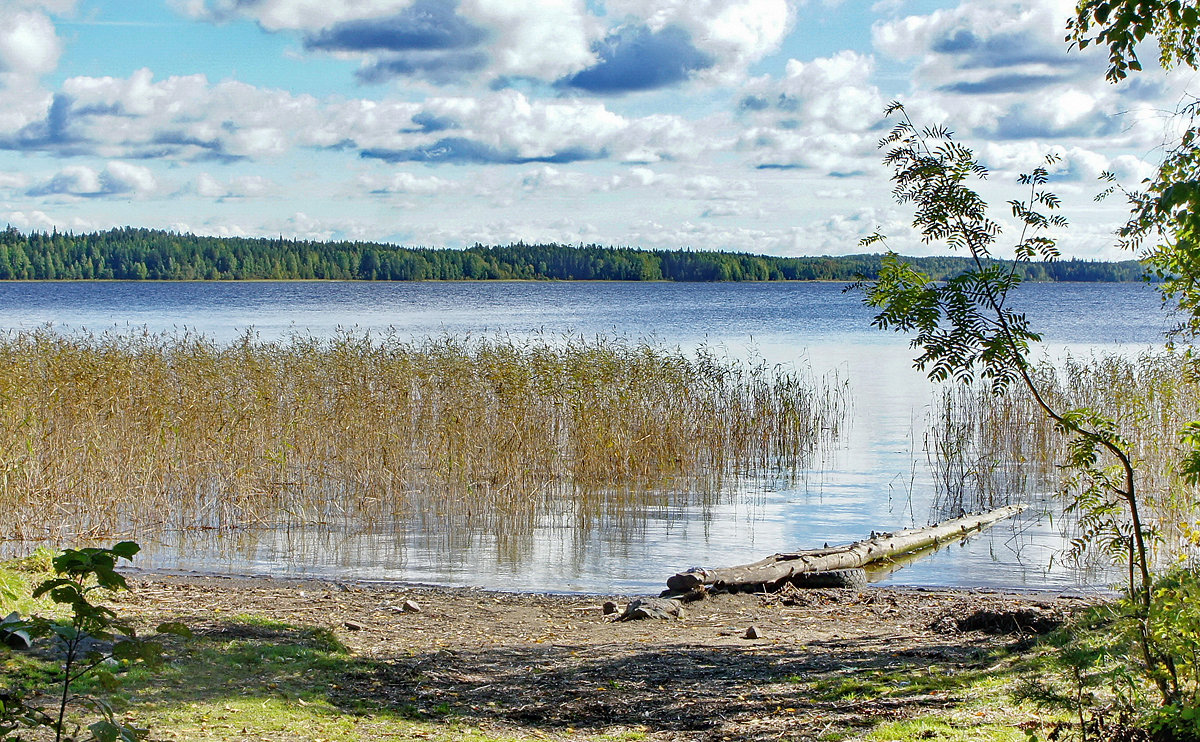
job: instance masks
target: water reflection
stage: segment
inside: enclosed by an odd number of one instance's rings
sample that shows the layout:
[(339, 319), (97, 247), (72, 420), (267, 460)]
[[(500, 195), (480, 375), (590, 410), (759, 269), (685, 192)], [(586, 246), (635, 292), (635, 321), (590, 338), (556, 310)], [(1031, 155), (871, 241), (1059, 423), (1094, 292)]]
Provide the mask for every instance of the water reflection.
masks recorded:
[[(769, 553), (855, 540), (870, 532), (916, 526), (988, 502), (1001, 502), (1024, 481), (1027, 494), (1045, 486), (1022, 467), (997, 468), (978, 502), (971, 501), (971, 468), (944, 477), (928, 465), (927, 419), (937, 420), (940, 397), (912, 367), (906, 339), (870, 330), (869, 313), (837, 285), (418, 284), (0, 284), (0, 314), (11, 327), (35, 327), (48, 320), (64, 331), (146, 326), (153, 332), (186, 326), (226, 343), (252, 325), (265, 341), (297, 332), (332, 338), (341, 326), (392, 332), (406, 338), (501, 332), (518, 339), (542, 332), (647, 336), (688, 351), (705, 344), (742, 362), (754, 358), (820, 379), (831, 373), (851, 386), (849, 413), (836, 439), (790, 471), (734, 477), (715, 486), (681, 482), (650, 496), (601, 487), (583, 509), (561, 491), (524, 488), (517, 500), (532, 505), (510, 513), (422, 503), (423, 484), (396, 483), (404, 497), (371, 500), (358, 493), (376, 468), (348, 461), (344, 473), (307, 480), (289, 472), (278, 508), (284, 518), (261, 518), (260, 527), (224, 533), (177, 526), (148, 543), (142, 564), (172, 569), (411, 580), (528, 590), (657, 591), (666, 575), (693, 566), (719, 566), (753, 561)], [(1060, 587), (1095, 580), (1056, 558), (1064, 544), (1061, 519), (1052, 500), (1015, 519), (903, 569), (890, 578), (909, 584)], [(1144, 286), (1027, 285), (1020, 290), (1021, 307), (1054, 347), (1104, 347), (1113, 342), (1156, 344), (1165, 325), (1153, 290)], [(208, 509), (207, 525), (220, 527), (239, 515), (238, 501), (219, 501), (201, 487), (190, 490)], [(372, 507), (373, 528), (363, 528), (353, 511)], [(299, 499), (300, 490), (320, 495)]]

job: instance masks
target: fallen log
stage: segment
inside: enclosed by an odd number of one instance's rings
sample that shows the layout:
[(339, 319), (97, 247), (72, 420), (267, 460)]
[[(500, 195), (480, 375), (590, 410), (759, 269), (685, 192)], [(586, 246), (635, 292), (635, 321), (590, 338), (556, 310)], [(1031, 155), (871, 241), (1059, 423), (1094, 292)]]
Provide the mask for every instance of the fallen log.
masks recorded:
[(845, 545), (773, 555), (754, 563), (725, 568), (707, 569), (695, 568), (669, 577), (666, 594), (684, 594), (703, 588), (711, 592), (737, 592), (779, 589), (789, 582), (799, 582), (804, 574), (854, 569), (963, 537), (1023, 511), (1024, 505), (1015, 505), (1000, 508), (986, 513), (961, 517), (923, 528), (903, 530), (893, 533), (872, 534), (870, 538)]

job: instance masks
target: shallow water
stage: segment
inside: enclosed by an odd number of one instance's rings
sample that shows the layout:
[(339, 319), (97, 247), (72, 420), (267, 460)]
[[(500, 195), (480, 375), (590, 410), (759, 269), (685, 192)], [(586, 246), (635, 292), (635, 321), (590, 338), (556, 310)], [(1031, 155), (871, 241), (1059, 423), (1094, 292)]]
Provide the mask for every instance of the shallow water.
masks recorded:
[[(645, 592), (660, 590), (667, 575), (690, 566), (721, 566), (751, 561), (777, 551), (855, 540), (873, 531), (925, 525), (933, 516), (934, 490), (922, 445), (933, 386), (913, 369), (906, 338), (871, 329), (869, 311), (837, 284), (423, 283), (257, 282), (241, 283), (0, 283), (0, 326), (13, 330), (51, 323), (62, 331), (194, 331), (228, 341), (251, 329), (265, 340), (293, 333), (327, 335), (349, 327), (416, 337), (434, 334), (613, 334), (691, 349), (705, 344), (737, 359), (760, 359), (824, 376), (834, 374), (850, 383), (853, 412), (839, 439), (796, 478), (747, 481), (715, 505), (644, 508), (583, 531), (568, 509), (503, 542), (482, 532), (426, 533), (413, 523), (397, 522), (368, 531), (353, 523), (219, 535), (208, 532), (144, 536), (140, 566), (154, 568), (398, 580), (540, 591)], [(1169, 323), (1152, 288), (1139, 284), (1029, 284), (1014, 297), (1046, 339), (1044, 353), (1133, 352), (1159, 343)], [(1035, 507), (1025, 515), (901, 570), (888, 579), (901, 584), (996, 587), (1063, 587), (1104, 582), (1104, 576), (1054, 561), (1064, 542), (1058, 526)]]

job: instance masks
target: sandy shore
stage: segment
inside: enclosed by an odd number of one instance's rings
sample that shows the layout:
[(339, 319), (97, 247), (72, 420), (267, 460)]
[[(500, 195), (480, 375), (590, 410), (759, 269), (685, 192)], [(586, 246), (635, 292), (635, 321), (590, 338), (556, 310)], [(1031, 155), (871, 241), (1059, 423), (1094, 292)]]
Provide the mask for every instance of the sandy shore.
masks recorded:
[[(680, 620), (615, 622), (600, 609), (607, 596), (556, 596), (263, 578), (182, 577), (139, 574), (130, 579), (132, 590), (112, 603), (119, 612), (145, 624), (180, 619), (204, 636), (268, 638), (273, 629), (245, 621), (246, 615), (294, 625), (331, 628), (355, 657), (372, 660), (373, 672), (347, 677), (335, 692), (349, 697), (369, 696), (384, 705), (422, 710), (448, 704), (471, 723), (512, 733), (545, 735), (610, 734), (621, 729), (652, 738), (723, 739), (818, 738), (832, 728), (851, 733), (885, 719), (904, 718), (963, 702), (952, 693), (903, 693), (873, 700), (843, 699), (797, 692), (798, 681), (813, 689), (825, 680), (884, 673), (963, 673), (993, 666), (1001, 650), (1028, 647), (1031, 637), (1087, 603), (1076, 597), (889, 588), (799, 591), (780, 595), (724, 595), (690, 603)], [(1010, 719), (1016, 727), (1036, 720)]]

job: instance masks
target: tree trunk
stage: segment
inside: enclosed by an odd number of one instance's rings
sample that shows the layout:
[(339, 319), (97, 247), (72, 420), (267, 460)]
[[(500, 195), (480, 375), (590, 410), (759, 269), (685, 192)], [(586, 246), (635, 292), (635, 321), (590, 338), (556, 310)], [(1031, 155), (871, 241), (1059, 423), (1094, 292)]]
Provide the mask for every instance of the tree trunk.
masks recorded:
[(668, 594), (687, 593), (703, 586), (714, 592), (731, 592), (778, 589), (801, 574), (856, 568), (962, 537), (1022, 511), (1024, 506), (1017, 505), (1004, 507), (982, 514), (965, 516), (923, 528), (905, 530), (893, 533), (872, 534), (871, 538), (840, 546), (774, 555), (751, 564), (715, 569), (695, 569), (672, 576), (667, 580)]

